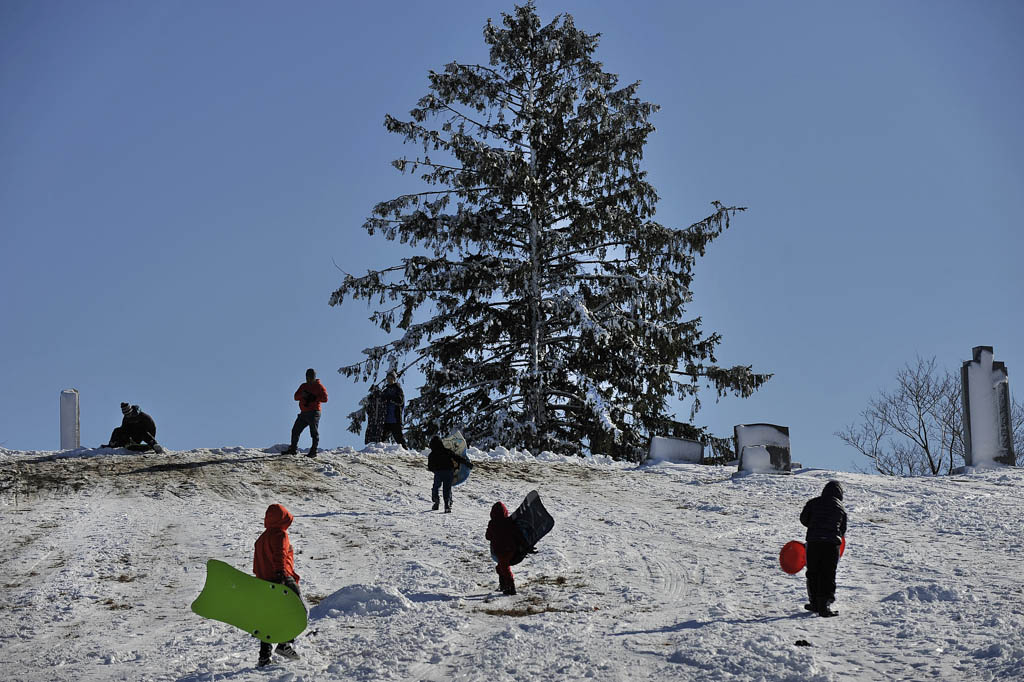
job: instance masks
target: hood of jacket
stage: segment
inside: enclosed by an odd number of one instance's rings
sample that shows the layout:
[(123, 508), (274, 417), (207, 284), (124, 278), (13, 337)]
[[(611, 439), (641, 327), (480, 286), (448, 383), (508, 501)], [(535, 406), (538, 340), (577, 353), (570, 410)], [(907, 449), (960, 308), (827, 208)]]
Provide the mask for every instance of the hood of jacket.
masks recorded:
[(294, 516), (281, 504), (272, 504), (267, 509), (265, 515), (264, 524), (267, 529), (275, 529), (286, 530), (294, 520)]
[(822, 493), (822, 497), (831, 497), (836, 499), (842, 501), (844, 497), (844, 491), (839, 481), (831, 480), (826, 483)]
[(492, 506), (490, 513), (490, 519), (496, 521), (509, 516), (507, 509), (503, 503), (499, 501)]

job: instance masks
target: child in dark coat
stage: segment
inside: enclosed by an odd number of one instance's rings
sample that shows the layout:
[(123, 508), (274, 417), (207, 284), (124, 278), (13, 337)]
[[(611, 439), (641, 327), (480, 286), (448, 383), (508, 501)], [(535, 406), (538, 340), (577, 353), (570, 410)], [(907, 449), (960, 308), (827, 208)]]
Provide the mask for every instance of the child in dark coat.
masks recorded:
[(847, 530), (847, 515), (842, 502), (845, 493), (839, 481), (830, 480), (825, 486), (821, 495), (808, 501), (801, 512), (800, 522), (807, 527), (806, 540), (806, 576), (809, 601), (804, 608), (817, 613), (824, 618), (839, 615), (829, 607), (835, 601), (836, 581), (836, 572), (840, 554), (840, 546)]
[[(266, 529), (255, 543), (253, 570), (257, 578), (285, 585), (302, 598), (298, 585), (299, 577), (294, 568), (294, 553), (287, 530), (295, 518), (282, 504), (270, 504), (265, 513), (264, 525)], [(271, 643), (261, 641), (257, 667), (262, 667), (270, 664), (273, 647)], [(293, 641), (278, 644), (276, 653), (289, 659), (296, 660), (300, 657), (293, 646)]]
[(518, 531), (509, 517), (508, 511), (504, 504), (498, 501), (492, 507), (485, 537), (490, 543), (491, 552), (497, 560), (496, 571), (499, 577), (499, 588), (504, 594), (515, 595), (516, 589), (511, 568), (512, 562), (519, 548)]
[(443, 487), (443, 494), (445, 506), (445, 513), (450, 513), (452, 508), (452, 488), (455, 469), (459, 464), (468, 464), (468, 460), (445, 446), (439, 437), (434, 435), (429, 442), (430, 449), (427, 467), (434, 475), (431, 494), (433, 503), (432, 510), (438, 510), (440, 502), (439, 490)]

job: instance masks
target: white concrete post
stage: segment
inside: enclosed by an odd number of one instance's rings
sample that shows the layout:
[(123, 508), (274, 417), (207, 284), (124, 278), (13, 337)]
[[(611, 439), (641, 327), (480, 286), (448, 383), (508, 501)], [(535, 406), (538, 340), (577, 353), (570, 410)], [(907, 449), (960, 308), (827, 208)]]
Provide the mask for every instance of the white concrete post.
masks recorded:
[(60, 395), (60, 446), (61, 450), (80, 448), (80, 425), (79, 394), (78, 389), (64, 389)]

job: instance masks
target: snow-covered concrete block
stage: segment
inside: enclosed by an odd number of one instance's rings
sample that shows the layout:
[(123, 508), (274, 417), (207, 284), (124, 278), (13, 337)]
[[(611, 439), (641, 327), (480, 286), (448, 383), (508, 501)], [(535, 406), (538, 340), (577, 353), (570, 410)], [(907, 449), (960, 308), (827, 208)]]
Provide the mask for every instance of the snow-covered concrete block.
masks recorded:
[(741, 471), (753, 473), (773, 473), (774, 471), (771, 460), (771, 456), (766, 446), (762, 445), (748, 445), (743, 448), (740, 460), (739, 467)]
[(60, 447), (63, 450), (80, 448), (80, 423), (79, 392), (75, 388), (63, 390), (60, 395), (59, 405), (60, 423)]
[[(790, 439), (788, 427), (771, 424), (745, 424), (734, 426), (734, 439), (739, 471), (757, 471), (774, 473), (789, 472), (791, 467)], [(767, 465), (763, 462), (765, 453), (768, 459)]]
[(968, 466), (981, 467), (998, 464), (1013, 465), (1015, 461), (1010, 410), (1011, 405), (1007, 370), (1004, 363), (994, 360), (993, 348), (989, 346), (977, 346), (972, 349), (973, 360), (964, 362), (961, 369), (965, 457), (965, 462)]
[(701, 463), (703, 459), (703, 453), (704, 447), (702, 443), (693, 440), (671, 437), (653, 436), (650, 441), (647, 460), (649, 462)]

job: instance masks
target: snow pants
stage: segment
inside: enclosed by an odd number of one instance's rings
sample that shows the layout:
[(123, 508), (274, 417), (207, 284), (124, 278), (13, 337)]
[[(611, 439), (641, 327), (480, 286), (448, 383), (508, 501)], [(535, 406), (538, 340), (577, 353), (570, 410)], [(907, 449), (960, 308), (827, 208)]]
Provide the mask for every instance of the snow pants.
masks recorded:
[(405, 448), (407, 447), (402, 430), (402, 426), (400, 423), (392, 422), (383, 424), (383, 432), (382, 436), (386, 438), (389, 435), (393, 437), (396, 443)]
[(836, 582), (836, 574), (839, 557), (839, 545), (831, 542), (809, 541), (806, 544), (806, 570), (807, 590), (810, 604), (814, 610), (819, 611), (828, 607), (835, 600)]
[(431, 493), (433, 504), (439, 504), (439, 491), (443, 487), (443, 496), (446, 507), (451, 507), (452, 501), (452, 486), (454, 475), (454, 469), (444, 469), (439, 471), (435, 471)]
[(319, 439), (319, 435), (318, 426), (321, 414), (321, 411), (309, 411), (305, 412), (300, 412), (296, 419), (291, 432), (291, 449), (297, 448), (299, 437), (308, 425), (312, 441), (311, 452), (315, 453), (318, 447)]
[(496, 568), (496, 572), (499, 577), (499, 583), (503, 586), (507, 583), (512, 583), (514, 577), (511, 568), (511, 561), (513, 557), (513, 551), (501, 554), (496, 554), (498, 562)]
[(152, 447), (156, 445), (155, 433), (148, 433), (143, 428), (135, 427), (136, 428), (121, 426), (114, 428), (108, 442), (111, 447), (124, 447), (132, 443), (144, 443)]

